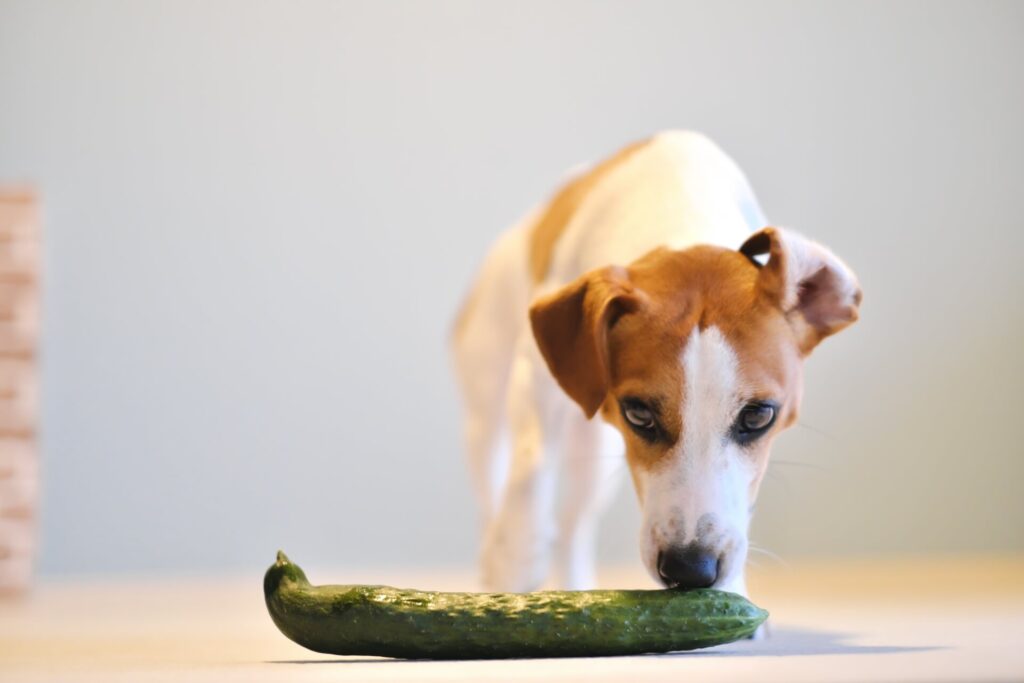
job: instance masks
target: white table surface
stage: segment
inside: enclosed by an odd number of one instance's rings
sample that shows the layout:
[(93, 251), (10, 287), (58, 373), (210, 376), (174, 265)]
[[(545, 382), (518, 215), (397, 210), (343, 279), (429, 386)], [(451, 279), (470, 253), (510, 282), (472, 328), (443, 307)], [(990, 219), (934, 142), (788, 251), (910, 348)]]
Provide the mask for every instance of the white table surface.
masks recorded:
[[(230, 578), (46, 580), (25, 598), (0, 600), (0, 681), (465, 681), (522, 680), (634, 681), (977, 681), (1024, 680), (1024, 557), (802, 562), (752, 569), (751, 590), (754, 601), (772, 612), (769, 638), (672, 655), (588, 659), (444, 662), (331, 657), (304, 650), (277, 632), (264, 609), (260, 575)], [(306, 566), (314, 583), (379, 583), (437, 589), (473, 589), (469, 572), (335, 571)], [(639, 572), (631, 570), (604, 572), (601, 582), (607, 586), (650, 586)]]

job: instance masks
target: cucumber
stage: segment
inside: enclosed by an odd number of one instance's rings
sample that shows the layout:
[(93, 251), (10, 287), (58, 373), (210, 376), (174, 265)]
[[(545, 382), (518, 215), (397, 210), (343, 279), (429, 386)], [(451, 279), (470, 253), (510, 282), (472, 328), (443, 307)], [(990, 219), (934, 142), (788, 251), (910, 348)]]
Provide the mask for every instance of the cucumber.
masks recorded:
[(366, 655), (412, 659), (474, 659), (613, 656), (688, 650), (726, 643), (752, 635), (769, 614), (739, 595), (712, 589), (549, 591), (526, 593), (473, 593), (431, 592), (372, 585), (312, 586), (301, 569), (278, 551), (277, 560), (264, 575), (264, 594), (270, 615), (281, 632), (296, 643), (318, 652), (339, 655)]

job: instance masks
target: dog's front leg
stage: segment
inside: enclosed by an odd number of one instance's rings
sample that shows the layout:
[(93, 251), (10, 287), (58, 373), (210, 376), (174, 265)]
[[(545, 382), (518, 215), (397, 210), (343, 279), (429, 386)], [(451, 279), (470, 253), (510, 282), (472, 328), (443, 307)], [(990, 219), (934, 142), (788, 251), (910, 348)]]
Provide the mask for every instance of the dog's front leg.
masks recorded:
[(559, 587), (568, 590), (583, 590), (595, 588), (597, 584), (596, 567), (596, 538), (600, 517), (618, 488), (625, 472), (624, 445), (619, 432), (598, 418), (589, 420), (573, 405), (566, 421), (563, 470), (566, 477), (561, 491), (564, 498), (561, 511), (557, 558), (559, 574)]
[(518, 592), (534, 590), (542, 584), (547, 576), (555, 533), (553, 515), (557, 470), (552, 453), (551, 437), (557, 431), (553, 427), (557, 419), (550, 410), (550, 381), (546, 376), (546, 370), (535, 352), (531, 352), (532, 340), (527, 339), (520, 346), (510, 374), (507, 406), (512, 450), (510, 466), (504, 493), (496, 514), (485, 531), (481, 554), (482, 581), (487, 590)]

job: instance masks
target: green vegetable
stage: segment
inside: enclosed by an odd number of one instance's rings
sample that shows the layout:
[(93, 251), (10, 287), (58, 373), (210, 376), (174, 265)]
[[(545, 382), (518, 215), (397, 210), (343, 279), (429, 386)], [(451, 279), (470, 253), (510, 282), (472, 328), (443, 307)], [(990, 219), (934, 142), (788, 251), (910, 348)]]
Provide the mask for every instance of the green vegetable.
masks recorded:
[(337, 655), (370, 655), (402, 658), (471, 659), (624, 655), (694, 649), (730, 642), (751, 635), (769, 614), (737, 594), (710, 589), (551, 591), (528, 593), (471, 593), (429, 592), (368, 585), (312, 586), (301, 569), (280, 552), (264, 577), (265, 600), (273, 621), (287, 637), (310, 650)]

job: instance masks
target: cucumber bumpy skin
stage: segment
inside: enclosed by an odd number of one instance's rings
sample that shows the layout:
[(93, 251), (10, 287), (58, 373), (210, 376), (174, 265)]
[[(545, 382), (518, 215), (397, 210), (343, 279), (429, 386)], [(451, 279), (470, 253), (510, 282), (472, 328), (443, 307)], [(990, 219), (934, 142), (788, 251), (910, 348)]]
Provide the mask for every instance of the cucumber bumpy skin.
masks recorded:
[(312, 586), (301, 569), (279, 551), (276, 562), (267, 570), (263, 584), (266, 603), (273, 621), (288, 638), (313, 651), (339, 655), (366, 655), (413, 659), (474, 659), (614, 656), (696, 649), (731, 642), (751, 635), (769, 614), (739, 595), (712, 589), (549, 591), (526, 593), (470, 593), (430, 592), (369, 585)]

